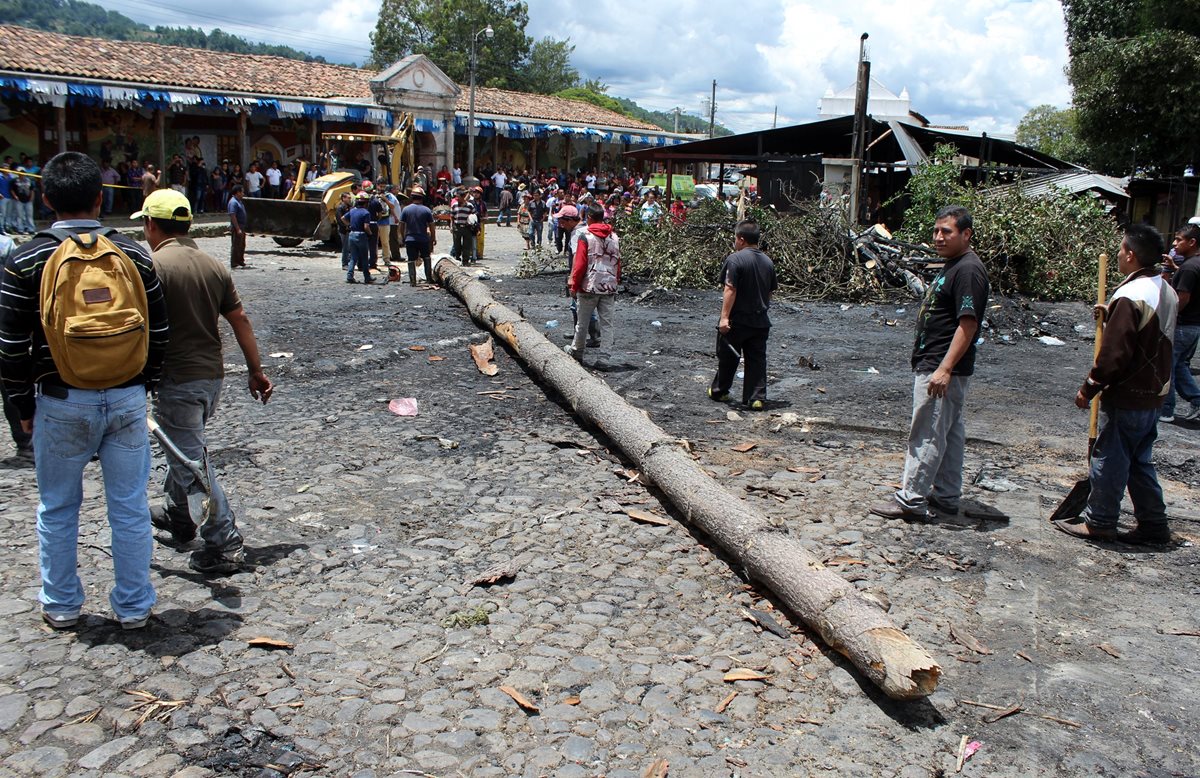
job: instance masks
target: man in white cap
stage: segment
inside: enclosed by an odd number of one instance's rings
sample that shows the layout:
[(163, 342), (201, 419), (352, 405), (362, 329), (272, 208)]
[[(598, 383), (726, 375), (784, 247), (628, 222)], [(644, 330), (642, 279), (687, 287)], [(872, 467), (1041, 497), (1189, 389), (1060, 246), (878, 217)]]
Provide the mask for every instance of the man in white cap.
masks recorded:
[[(239, 571), (244, 560), (243, 540), (227, 498), (206, 459), (206, 423), (216, 411), (222, 387), (224, 366), (219, 318), (224, 317), (231, 327), (249, 370), (248, 386), (251, 396), (266, 404), (274, 387), (264, 374), (252, 325), (242, 306), (229, 269), (201, 250), (187, 234), (193, 221), (188, 199), (170, 188), (152, 192), (132, 218), (140, 219), (165, 296), (171, 331), (161, 379), (154, 403), (154, 418), (181, 451), (207, 469), (210, 505), (206, 515), (202, 508), (204, 487), (184, 465), (169, 458), (162, 506), (150, 507), (151, 524), (167, 533), (162, 542), (181, 550), (194, 549), (189, 561), (189, 567), (205, 575), (228, 574)], [(198, 524), (203, 543), (195, 543)]]

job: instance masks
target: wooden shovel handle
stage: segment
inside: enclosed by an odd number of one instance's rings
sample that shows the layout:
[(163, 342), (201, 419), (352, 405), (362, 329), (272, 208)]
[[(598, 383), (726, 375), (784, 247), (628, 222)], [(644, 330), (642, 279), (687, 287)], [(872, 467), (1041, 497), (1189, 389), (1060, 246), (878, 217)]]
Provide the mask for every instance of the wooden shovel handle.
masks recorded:
[[(1090, 408), (1088, 455), (1090, 461), (1092, 450), (1098, 435), (1098, 419), (1100, 400), (1099, 393), (1091, 401)], [(1099, 255), (1098, 272), (1097, 305), (1106, 305), (1106, 291), (1108, 256), (1105, 252)], [(1095, 334), (1093, 364), (1099, 356), (1101, 349), (1105, 317), (1102, 312), (1097, 318)]]

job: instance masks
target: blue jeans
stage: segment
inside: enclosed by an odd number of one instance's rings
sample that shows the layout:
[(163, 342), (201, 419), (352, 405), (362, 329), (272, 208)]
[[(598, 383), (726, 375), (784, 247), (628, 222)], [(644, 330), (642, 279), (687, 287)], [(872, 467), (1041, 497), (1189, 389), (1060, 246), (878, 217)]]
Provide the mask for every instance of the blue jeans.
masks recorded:
[(541, 221), (536, 221), (532, 222), (533, 240), (536, 246), (541, 247), (543, 244), (543, 231), (545, 222)]
[(243, 543), (233, 512), (212, 468), (207, 454), (205, 430), (206, 423), (216, 411), (222, 387), (222, 379), (202, 379), (177, 383), (165, 377), (159, 385), (154, 406), (155, 418), (167, 435), (186, 456), (201, 463), (206, 469), (213, 502), (210, 521), (196, 511), (189, 510), (189, 497), (193, 502), (204, 498), (203, 487), (187, 468), (168, 456), (168, 469), (164, 484), (164, 506), (168, 513), (189, 514), (193, 522), (200, 525), (200, 533), (207, 548), (219, 552), (233, 551), (241, 548)]
[(77, 568), (77, 548), (79, 513), (83, 498), (83, 470), (94, 454), (99, 454), (112, 539), (111, 545), (115, 583), (110, 595), (111, 608), (118, 619), (136, 619), (147, 615), (157, 599), (149, 574), (153, 543), (146, 488), (150, 467), (150, 450), (146, 420), (146, 392), (143, 386), (103, 390), (66, 390), (66, 400), (39, 394), (34, 419), (33, 440), (40, 497), (37, 516), (42, 584), (39, 599), (48, 613), (77, 614), (85, 599)]
[(498, 211), (496, 222), (497, 226), (509, 226), (511, 223), (511, 207), (507, 208), (503, 208)]
[(349, 251), (350, 261), (347, 271), (347, 280), (353, 280), (355, 269), (360, 270), (364, 276), (364, 280), (369, 280), (370, 276), (369, 267), (369, 250), (368, 243), (369, 237), (365, 232), (359, 231), (349, 232)]
[(1174, 416), (1177, 394), (1190, 404), (1200, 404), (1200, 389), (1190, 371), (1190, 363), (1197, 349), (1197, 345), (1200, 340), (1200, 325), (1176, 325), (1173, 341), (1173, 366), (1171, 386), (1161, 410), (1162, 416)]
[(1122, 499), (1127, 487), (1139, 527), (1150, 529), (1167, 526), (1164, 500), (1151, 459), (1153, 444), (1156, 439), (1159, 409), (1137, 410), (1119, 409), (1101, 401), (1098, 435), (1092, 454), (1089, 477), (1091, 489), (1084, 517), (1089, 525), (1101, 529), (1116, 529)]

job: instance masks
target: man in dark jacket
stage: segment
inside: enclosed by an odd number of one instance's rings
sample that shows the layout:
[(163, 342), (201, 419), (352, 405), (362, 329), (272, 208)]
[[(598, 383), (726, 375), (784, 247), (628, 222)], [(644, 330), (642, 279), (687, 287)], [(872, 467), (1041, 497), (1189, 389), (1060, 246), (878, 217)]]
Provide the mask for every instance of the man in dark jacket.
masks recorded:
[[(1106, 307), (1097, 311), (1106, 321), (1099, 355), (1074, 401), (1083, 410), (1102, 391), (1098, 435), (1092, 451), (1089, 479), (1091, 489), (1083, 518), (1055, 521), (1056, 527), (1073, 536), (1091, 540), (1114, 540), (1142, 544), (1164, 544), (1171, 541), (1162, 491), (1151, 458), (1161, 406), (1170, 389), (1173, 358), (1172, 338), (1178, 309), (1178, 296), (1156, 267), (1164, 251), (1163, 237), (1150, 225), (1136, 224), (1128, 226), (1118, 255), (1119, 269), (1126, 276)], [(1137, 525), (1131, 532), (1119, 533), (1117, 526), (1121, 502), (1128, 487)]]
[[(115, 583), (108, 601), (124, 629), (145, 627), (156, 598), (149, 574), (153, 543), (146, 487), (150, 469), (146, 391), (160, 376), (168, 339), (167, 310), (161, 286), (149, 254), (137, 243), (118, 233), (108, 237), (135, 264), (147, 297), (148, 354), (141, 373), (130, 380), (104, 389), (80, 389), (65, 382), (51, 353), (40, 319), (40, 288), (43, 269), (62, 241), (40, 233), (7, 261), (0, 284), (0, 374), (9, 397), (20, 414), (23, 431), (32, 434), (40, 501), (36, 514), (42, 584), (39, 595), (43, 618), (53, 629), (68, 629), (78, 622), (85, 595), (77, 565), (79, 513), (83, 498), (83, 469), (95, 454), (99, 457), (107, 502)], [(98, 164), (82, 153), (64, 152), (50, 160), (43, 171), (44, 196), (57, 215), (52, 228), (79, 234), (101, 231), (102, 178)], [(86, 289), (100, 303), (108, 288)]]

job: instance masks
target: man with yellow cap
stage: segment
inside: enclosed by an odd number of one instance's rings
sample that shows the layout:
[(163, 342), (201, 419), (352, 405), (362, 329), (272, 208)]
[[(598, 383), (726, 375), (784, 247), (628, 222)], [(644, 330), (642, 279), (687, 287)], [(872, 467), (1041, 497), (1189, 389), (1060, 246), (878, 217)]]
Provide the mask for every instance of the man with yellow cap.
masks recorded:
[[(224, 375), (221, 333), (217, 322), (221, 316), (230, 324), (249, 371), (249, 394), (265, 403), (270, 399), (274, 386), (264, 374), (252, 326), (243, 308), (229, 269), (202, 250), (187, 235), (193, 219), (188, 198), (173, 189), (153, 191), (133, 218), (141, 218), (166, 301), (171, 333), (154, 407), (155, 420), (184, 454), (207, 468), (211, 503), (206, 516), (201, 507), (203, 486), (183, 464), (170, 460), (164, 486), (163, 505), (150, 507), (152, 525), (168, 533), (159, 540), (180, 550), (194, 549), (189, 562), (190, 568), (207, 575), (235, 573), (240, 569), (244, 559), (243, 540), (224, 492), (206, 461), (206, 423), (216, 411)], [(203, 544), (195, 541), (198, 525)]]

